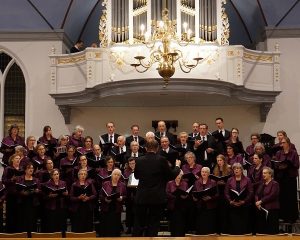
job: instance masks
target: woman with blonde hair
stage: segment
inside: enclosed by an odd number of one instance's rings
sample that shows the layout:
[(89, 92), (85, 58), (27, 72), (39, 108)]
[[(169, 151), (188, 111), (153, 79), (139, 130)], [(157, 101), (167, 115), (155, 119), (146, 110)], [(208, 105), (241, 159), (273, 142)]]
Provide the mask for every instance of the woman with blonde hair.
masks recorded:
[(230, 175), (232, 172), (230, 165), (228, 164), (224, 155), (220, 154), (216, 157), (217, 163), (213, 170), (213, 175), (216, 176), (220, 177)]
[(226, 204), (226, 200), (224, 195), (224, 191), (226, 183), (228, 179), (232, 174), (232, 170), (230, 165), (228, 164), (224, 155), (220, 154), (216, 157), (217, 163), (214, 168), (213, 172), (213, 176), (210, 177), (217, 181), (217, 183), (219, 196), (218, 200), (217, 221), (218, 228), (217, 231), (219, 233), (227, 233), (228, 231), (228, 225), (227, 227), (228, 219), (228, 205)]

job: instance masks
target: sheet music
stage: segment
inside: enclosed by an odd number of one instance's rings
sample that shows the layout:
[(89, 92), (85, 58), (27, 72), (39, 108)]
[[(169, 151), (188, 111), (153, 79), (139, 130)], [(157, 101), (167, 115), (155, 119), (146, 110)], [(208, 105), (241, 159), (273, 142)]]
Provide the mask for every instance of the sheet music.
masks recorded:
[(268, 212), (269, 214), (268, 210), (262, 207), (260, 209), (264, 211), (266, 215), (266, 221), (268, 217)]
[(139, 180), (135, 178), (134, 173), (133, 173), (129, 176), (128, 185), (130, 187), (137, 187), (139, 183)]
[(99, 137), (101, 144), (105, 144), (105, 143), (104, 139), (100, 136)]

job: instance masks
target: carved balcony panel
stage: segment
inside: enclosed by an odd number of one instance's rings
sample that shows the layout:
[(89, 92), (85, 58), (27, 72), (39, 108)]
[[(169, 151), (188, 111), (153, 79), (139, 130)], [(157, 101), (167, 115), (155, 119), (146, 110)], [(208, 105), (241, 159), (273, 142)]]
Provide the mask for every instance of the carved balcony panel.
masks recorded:
[[(64, 55), (57, 55), (53, 52), (50, 56), (51, 61), (50, 94), (55, 100), (65, 118), (66, 122), (70, 122), (71, 106), (153, 106), (172, 105), (176, 106), (191, 105), (217, 105), (253, 104), (261, 106), (261, 120), (265, 121), (267, 114), (280, 91), (280, 54), (278, 50), (274, 52), (261, 52), (246, 49), (242, 46), (220, 46), (214, 43), (205, 43), (207, 44), (195, 45), (191, 44), (181, 49), (186, 57), (186, 62), (196, 56), (204, 58), (200, 64), (189, 73), (180, 72), (179, 66), (175, 64), (175, 74), (170, 80), (169, 85), (165, 88), (163, 82), (154, 65), (144, 73), (138, 73), (129, 64), (134, 62), (134, 57), (140, 53), (146, 54), (149, 50), (143, 45), (116, 44), (107, 48), (88, 48), (80, 53)], [(198, 98), (202, 101), (193, 101)]]

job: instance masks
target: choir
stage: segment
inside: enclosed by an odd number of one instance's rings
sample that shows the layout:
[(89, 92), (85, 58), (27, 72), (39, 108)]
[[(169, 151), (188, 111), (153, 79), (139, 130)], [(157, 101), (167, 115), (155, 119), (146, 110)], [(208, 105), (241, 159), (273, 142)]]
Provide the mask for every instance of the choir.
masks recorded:
[[(169, 222), (169, 228), (172, 236), (182, 236), (191, 231), (197, 234), (225, 233), (234, 234), (260, 233), (273, 234), (279, 233), (279, 218), (293, 224), (298, 218), (297, 183), (299, 164), (299, 157), (296, 149), (283, 130), (277, 132), (278, 143), (268, 147), (268, 152), (260, 141), (259, 133), (250, 134), (251, 144), (244, 149), (242, 142), (238, 139), (239, 131), (236, 127), (229, 131), (224, 128), (223, 118), (216, 118), (217, 131), (210, 133), (205, 123), (193, 123), (192, 133), (182, 132), (178, 135), (178, 139), (168, 132), (164, 121), (158, 122), (158, 132), (147, 132), (145, 138), (139, 135), (139, 126), (135, 124), (131, 126), (131, 135), (126, 137), (116, 133), (114, 122), (107, 123), (107, 133), (100, 136), (100, 142), (95, 144), (90, 136), (83, 137), (84, 128), (77, 125), (71, 136), (62, 135), (57, 139), (52, 136), (51, 126), (45, 126), (41, 137), (36, 141), (35, 137), (29, 136), (26, 141), (18, 135), (19, 130), (17, 125), (11, 125), (7, 136), (2, 141), (0, 150), (3, 155), (2, 163), (4, 170), (0, 187), (0, 231), (9, 233), (24, 232), (36, 232), (38, 219), (41, 219), (41, 232), (66, 232), (68, 218), (73, 232), (93, 232), (95, 220), (99, 222), (98, 235), (105, 237), (117, 237), (124, 230), (121, 221), (121, 213), (126, 211), (126, 219), (127, 235), (133, 231), (136, 193), (138, 186), (130, 184), (135, 171), (136, 160), (145, 155), (145, 145), (147, 141), (155, 139), (160, 143), (160, 148), (156, 154), (167, 159), (170, 168), (174, 168), (177, 159), (181, 159), (181, 172), (175, 179), (167, 183), (165, 205)], [(3, 223), (3, 205), (4, 201), (6, 209), (5, 225)]]

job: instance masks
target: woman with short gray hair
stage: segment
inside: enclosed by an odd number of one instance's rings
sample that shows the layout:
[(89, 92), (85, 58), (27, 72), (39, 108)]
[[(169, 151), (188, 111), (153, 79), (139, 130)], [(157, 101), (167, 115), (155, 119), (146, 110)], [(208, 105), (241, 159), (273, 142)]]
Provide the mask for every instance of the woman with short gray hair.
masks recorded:
[(264, 167), (262, 172), (263, 180), (259, 186), (257, 190), (255, 195), (256, 215), (255, 219), (256, 227), (256, 232), (264, 234), (278, 234), (279, 230), (279, 210), (280, 206), (279, 201), (279, 185), (273, 178), (274, 171), (268, 167)]
[(82, 126), (78, 125), (74, 128), (74, 130), (71, 137), (69, 139), (69, 145), (72, 145), (76, 147), (76, 148), (79, 147), (83, 147), (84, 145), (84, 140), (83, 136), (84, 128)]

